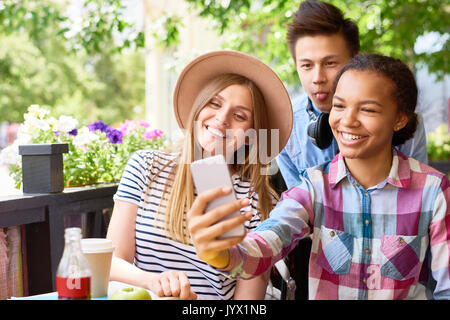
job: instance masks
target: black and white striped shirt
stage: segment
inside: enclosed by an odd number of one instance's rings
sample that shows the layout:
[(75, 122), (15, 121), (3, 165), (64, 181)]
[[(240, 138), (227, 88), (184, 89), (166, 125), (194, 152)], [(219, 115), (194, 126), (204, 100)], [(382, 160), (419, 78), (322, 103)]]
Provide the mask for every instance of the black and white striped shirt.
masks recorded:
[[(191, 289), (197, 294), (199, 299), (232, 299), (236, 281), (226, 277), (198, 258), (192, 244), (186, 245), (168, 238), (164, 230), (164, 218), (161, 213), (156, 213), (161, 201), (164, 188), (167, 183), (172, 184), (170, 173), (175, 163), (171, 163), (160, 172), (168, 162), (177, 158), (180, 153), (168, 153), (150, 150), (143, 150), (135, 153), (129, 161), (125, 169), (116, 194), (114, 200), (118, 199), (136, 204), (138, 208), (136, 220), (136, 242), (135, 265), (144, 270), (152, 272), (161, 272), (169, 270), (184, 271), (190, 281)], [(250, 211), (250, 207), (254, 214), (253, 218), (245, 224), (248, 232), (254, 229), (260, 222), (260, 216), (256, 209), (258, 200), (257, 194), (253, 191), (250, 195), (250, 182), (242, 181), (239, 176), (233, 174), (232, 179), (237, 198), (249, 197), (250, 206), (241, 210)], [(154, 177), (159, 172), (158, 177), (152, 181), (151, 189), (147, 187), (150, 179)]]

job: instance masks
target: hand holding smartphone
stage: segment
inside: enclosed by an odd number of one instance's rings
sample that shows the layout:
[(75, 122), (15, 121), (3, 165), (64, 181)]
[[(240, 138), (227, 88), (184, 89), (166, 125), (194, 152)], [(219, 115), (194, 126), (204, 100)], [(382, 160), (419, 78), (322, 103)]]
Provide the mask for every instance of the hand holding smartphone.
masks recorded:
[[(223, 155), (215, 156), (195, 161), (191, 165), (191, 171), (195, 186), (196, 186), (198, 194), (211, 189), (222, 187), (227, 187), (231, 188), (232, 192), (225, 196), (213, 199), (207, 206), (206, 211), (209, 211), (220, 206), (236, 200), (233, 186), (227, 164)], [(218, 239), (223, 239), (225, 238), (243, 236), (245, 233), (245, 226), (242, 224), (218, 237)], [(236, 211), (221, 220), (233, 217), (240, 214), (240, 212)]]

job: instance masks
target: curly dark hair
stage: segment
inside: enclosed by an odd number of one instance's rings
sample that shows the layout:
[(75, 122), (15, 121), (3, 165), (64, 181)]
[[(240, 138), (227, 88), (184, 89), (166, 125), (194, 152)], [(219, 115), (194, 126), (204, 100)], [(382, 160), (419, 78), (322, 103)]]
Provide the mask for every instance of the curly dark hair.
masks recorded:
[(377, 54), (359, 54), (352, 58), (338, 73), (334, 81), (332, 92), (334, 93), (336, 89), (338, 81), (345, 72), (350, 70), (367, 71), (373, 71), (381, 74), (392, 80), (395, 85), (395, 90), (393, 90), (393, 95), (398, 107), (399, 111), (404, 113), (408, 118), (408, 122), (406, 126), (400, 130), (395, 132), (392, 139), (392, 145), (397, 146), (405, 143), (408, 139), (412, 138), (417, 127), (418, 120), (415, 111), (417, 102), (418, 90), (414, 75), (408, 66), (400, 60), (390, 57)]
[(308, 0), (302, 2), (294, 15), (292, 22), (288, 24), (287, 37), (288, 46), (291, 54), (296, 62), (295, 47), (298, 39), (303, 36), (326, 35), (331, 35), (341, 33), (346, 40), (349, 52), (351, 57), (355, 56), (360, 51), (359, 31), (355, 22), (350, 19), (344, 18), (342, 11), (336, 7), (326, 2), (312, 0)]

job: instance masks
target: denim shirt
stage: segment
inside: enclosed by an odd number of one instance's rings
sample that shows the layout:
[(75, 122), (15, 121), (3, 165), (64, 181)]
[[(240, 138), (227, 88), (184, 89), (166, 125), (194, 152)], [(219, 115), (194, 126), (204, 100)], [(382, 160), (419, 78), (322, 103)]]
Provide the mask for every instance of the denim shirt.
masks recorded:
[[(301, 170), (325, 163), (331, 161), (338, 152), (338, 146), (336, 140), (333, 138), (331, 145), (327, 148), (323, 150), (315, 146), (310, 140), (307, 133), (307, 127), (311, 121), (306, 109), (308, 101), (308, 94), (303, 94), (293, 99), (293, 128), (288, 142), (282, 151), (277, 157), (277, 162), (288, 189), (294, 186), (298, 183)], [(396, 148), (406, 155), (412, 157), (421, 162), (427, 164), (426, 135), (421, 115), (418, 113), (418, 124), (414, 137)], [(313, 104), (313, 110), (317, 116), (321, 111)]]

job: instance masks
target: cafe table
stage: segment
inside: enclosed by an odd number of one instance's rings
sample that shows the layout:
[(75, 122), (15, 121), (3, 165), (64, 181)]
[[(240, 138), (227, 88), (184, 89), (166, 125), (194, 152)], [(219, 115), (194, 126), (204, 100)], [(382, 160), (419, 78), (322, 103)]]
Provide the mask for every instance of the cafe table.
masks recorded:
[[(48, 293), (23, 297), (11, 297), (10, 301), (11, 300), (58, 300), (58, 296), (57, 292), (52, 292)], [(108, 287), (108, 291), (107, 296), (95, 298), (91, 298), (91, 300), (106, 300), (117, 290), (126, 287), (136, 287), (126, 283), (115, 281), (110, 281)], [(160, 297), (150, 290), (146, 290), (151, 294), (152, 300), (165, 300), (176, 299), (171, 297)]]

